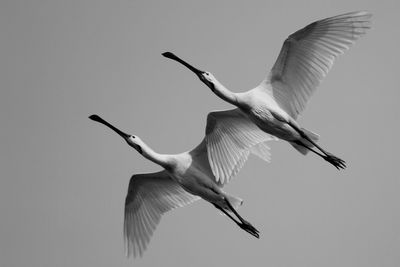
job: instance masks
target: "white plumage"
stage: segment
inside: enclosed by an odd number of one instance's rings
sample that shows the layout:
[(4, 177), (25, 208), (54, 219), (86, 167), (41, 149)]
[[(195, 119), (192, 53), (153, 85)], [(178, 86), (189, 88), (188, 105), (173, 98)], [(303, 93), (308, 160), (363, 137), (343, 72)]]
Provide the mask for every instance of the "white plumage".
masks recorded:
[(125, 242), (128, 255), (133, 254), (134, 256), (138, 255), (142, 255), (147, 246), (154, 231), (161, 219), (162, 214), (176, 208), (185, 206), (199, 199), (200, 198), (187, 192), (177, 183), (170, 179), (166, 171), (154, 173), (133, 175), (130, 181), (128, 191), (125, 202), (124, 231)]
[[(252, 132), (255, 126), (267, 133), (287, 141), (302, 154), (312, 151), (339, 169), (345, 168), (345, 162), (324, 150), (316, 144), (319, 136), (311, 131), (301, 128), (296, 121), (297, 117), (304, 109), (308, 100), (331, 68), (336, 57), (344, 52), (361, 36), (370, 28), (371, 13), (361, 11), (353, 12), (317, 21), (290, 35), (285, 41), (277, 59), (270, 72), (260, 85), (253, 89), (242, 93), (233, 93), (223, 86), (211, 73), (202, 71), (189, 64), (170, 52), (163, 53), (164, 56), (179, 62), (191, 70), (218, 96), (224, 100), (236, 106), (245, 116), (229, 119), (229, 125), (239, 124), (236, 130)], [(236, 153), (231, 141), (225, 141), (226, 146), (219, 145), (219, 149), (215, 150), (212, 142), (207, 143), (209, 158), (215, 177), (225, 182), (225, 174), (232, 170), (231, 157), (245, 157), (245, 155)], [(233, 156), (225, 151), (229, 146)], [(244, 143), (251, 144), (250, 140), (242, 139)], [(242, 133), (243, 137), (248, 135)], [(252, 141), (258, 139), (254, 137)], [(313, 148), (318, 148), (320, 152)]]
[(308, 100), (322, 80), (327, 74), (333, 65), (335, 59), (338, 55), (342, 54), (362, 35), (370, 28), (370, 20), (371, 14), (367, 12), (353, 12), (317, 21), (290, 35), (285, 41), (277, 59), (267, 79), (262, 82), (258, 88), (262, 90), (266, 90), (290, 116), (294, 119), (303, 111)]
[[(222, 187), (241, 169), (249, 154), (250, 150), (263, 158), (268, 160), (268, 148), (264, 142), (271, 140), (270, 135), (264, 133), (256, 127), (250, 131), (240, 131), (241, 124), (231, 124), (232, 118), (239, 118), (244, 116), (239, 109), (223, 111), (210, 112), (207, 120), (206, 135), (203, 141), (193, 150), (175, 155), (157, 154), (138, 137), (126, 134), (96, 115), (89, 116), (91, 119), (107, 126), (116, 132), (126, 140), (128, 144), (134, 148), (146, 158), (162, 166), (165, 170), (155, 173), (133, 175), (130, 181), (125, 203), (124, 235), (128, 255), (141, 256), (145, 250), (155, 229), (164, 213), (178, 207), (182, 207), (202, 198), (212, 204), (225, 214), (244, 230), (258, 238), (259, 234), (258, 230), (242, 218), (235, 210), (242, 204), (242, 199), (224, 193)], [(217, 167), (216, 171), (220, 174), (219, 178), (214, 176), (207, 155), (208, 147), (212, 147), (216, 156), (215, 160), (223, 160), (222, 164)], [(232, 215), (236, 215), (237, 221)]]
[(269, 163), (270, 159), (269, 148), (265, 142), (275, 138), (262, 131), (253, 123), (246, 116), (240, 109), (234, 109), (232, 110), (209, 112), (207, 119), (206, 135), (205, 139), (207, 146), (207, 153), (211, 168), (217, 181), (223, 184), (229, 182), (230, 178), (236, 175), (243, 166), (251, 152)]

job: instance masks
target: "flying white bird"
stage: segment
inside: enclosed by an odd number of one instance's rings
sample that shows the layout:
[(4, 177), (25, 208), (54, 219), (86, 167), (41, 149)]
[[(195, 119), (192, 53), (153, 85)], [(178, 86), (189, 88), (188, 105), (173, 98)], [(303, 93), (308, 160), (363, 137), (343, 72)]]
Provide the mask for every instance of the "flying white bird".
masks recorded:
[[(91, 115), (89, 118), (105, 125), (112, 129), (143, 156), (153, 162), (163, 167), (163, 171), (155, 173), (133, 175), (130, 181), (125, 203), (124, 234), (128, 255), (141, 256), (148, 244), (153, 233), (163, 214), (168, 211), (178, 207), (182, 207), (201, 198), (209, 202), (235, 222), (238, 226), (255, 237), (259, 238), (259, 231), (239, 215), (236, 210), (242, 203), (241, 199), (225, 193), (222, 188), (239, 170), (243, 165), (251, 152), (268, 161), (269, 153), (265, 142), (271, 139), (270, 135), (266, 134), (244, 117), (238, 109), (223, 111), (210, 112), (207, 119), (206, 136), (197, 147), (190, 151), (175, 155), (160, 154), (155, 152), (138, 137), (123, 132), (96, 115)], [(209, 143), (218, 155), (226, 152), (226, 145), (230, 146), (231, 156), (223, 158), (227, 161), (222, 166), (221, 172), (225, 174), (221, 180), (217, 181), (212, 172), (207, 156), (208, 149), (205, 143)], [(239, 127), (247, 127), (249, 131), (239, 131)], [(228, 140), (234, 140), (234, 143), (224, 143)], [(233, 119), (237, 124), (231, 125)]]
[[(225, 87), (210, 73), (197, 69), (170, 52), (163, 53), (164, 56), (181, 63), (192, 71), (218, 96), (224, 100), (236, 106), (255, 124), (264, 131), (288, 142), (297, 150), (304, 155), (312, 151), (339, 169), (346, 167), (345, 161), (329, 153), (316, 144), (318, 135), (299, 126), (296, 120), (298, 116), (304, 109), (308, 100), (331, 68), (336, 57), (346, 50), (369, 28), (371, 13), (361, 11), (336, 16), (314, 22), (290, 35), (285, 41), (278, 57), (268, 76), (255, 88), (246, 92), (240, 93), (231, 92)], [(209, 157), (213, 165), (221, 164)], [(313, 148), (317, 147), (319, 151)]]

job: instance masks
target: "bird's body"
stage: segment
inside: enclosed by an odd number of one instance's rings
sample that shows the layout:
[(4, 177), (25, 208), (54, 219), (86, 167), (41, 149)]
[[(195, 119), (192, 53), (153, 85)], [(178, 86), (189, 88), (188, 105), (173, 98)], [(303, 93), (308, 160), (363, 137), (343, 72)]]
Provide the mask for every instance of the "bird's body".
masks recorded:
[[(258, 238), (259, 234), (258, 230), (240, 216), (236, 210), (242, 203), (241, 199), (225, 193), (222, 189), (232, 176), (236, 174), (243, 165), (253, 148), (253, 153), (268, 161), (268, 152), (264, 142), (272, 139), (255, 128), (251, 137), (236, 130), (235, 126), (231, 127), (228, 122), (232, 119), (242, 115), (236, 110), (211, 112), (207, 118), (206, 136), (198, 146), (189, 151), (174, 155), (157, 153), (138, 137), (126, 134), (96, 115), (89, 116), (91, 119), (107, 126), (124, 138), (128, 144), (134, 148), (144, 157), (161, 166), (165, 170), (154, 173), (133, 175), (130, 182), (125, 204), (124, 234), (128, 251), (128, 256), (132, 252), (134, 256), (142, 254), (146, 248), (152, 234), (160, 220), (163, 213), (178, 207), (182, 207), (201, 198), (210, 203), (230, 218), (242, 229)], [(225, 129), (230, 129), (228, 134), (236, 141), (235, 151), (223, 166), (218, 177), (214, 175), (209, 160), (208, 149), (206, 143), (210, 144), (217, 153), (224, 153), (226, 145), (220, 135), (226, 135)], [(249, 143), (243, 144), (242, 139), (254, 140)], [(232, 214), (236, 215), (236, 220)]]
[(286, 141), (292, 141), (301, 139), (301, 135), (289, 125), (286, 122), (290, 120), (290, 116), (276, 103), (276, 101), (267, 94), (256, 89), (253, 89), (239, 96), (240, 102), (239, 106), (244, 113), (247, 114), (248, 118), (259, 127), (263, 131)]
[(213, 174), (208, 162), (206, 148), (204, 141), (194, 149), (190, 151), (174, 155), (168, 155), (169, 164), (164, 168), (169, 176), (174, 181), (184, 188), (188, 192), (194, 195), (198, 196), (207, 201), (215, 204), (219, 204), (221, 207), (225, 207), (226, 205), (223, 199), (228, 196), (222, 191), (223, 184), (217, 182)]
[(196, 148), (190, 151), (175, 155), (169, 155), (173, 163), (170, 167), (166, 168), (166, 171), (170, 177), (188, 192), (218, 206), (229, 210), (224, 199), (228, 199), (232, 205), (236, 208), (241, 205), (242, 201), (241, 199), (227, 194), (222, 189), (224, 185), (220, 182), (217, 182), (209, 164), (207, 154), (207, 148), (204, 139)]
[[(195, 73), (217, 96), (239, 108), (248, 118), (264, 132), (289, 142), (297, 150), (303, 154), (307, 154), (311, 150), (339, 169), (345, 168), (345, 162), (324, 150), (316, 144), (319, 135), (300, 127), (296, 121), (298, 116), (304, 109), (310, 97), (332, 66), (336, 57), (349, 48), (369, 27), (371, 13), (361, 11), (348, 13), (314, 22), (292, 34), (286, 39), (276, 61), (269, 74), (257, 87), (242, 93), (234, 93), (223, 86), (211, 73), (202, 71), (192, 66), (175, 55), (169, 52), (163, 53), (164, 56), (179, 62)], [(315, 146), (320, 152), (315, 150)]]

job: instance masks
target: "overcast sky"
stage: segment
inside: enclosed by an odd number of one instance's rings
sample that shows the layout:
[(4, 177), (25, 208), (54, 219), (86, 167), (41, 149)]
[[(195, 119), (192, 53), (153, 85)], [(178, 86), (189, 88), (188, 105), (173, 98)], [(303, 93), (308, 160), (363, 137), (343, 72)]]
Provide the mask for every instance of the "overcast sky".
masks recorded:
[[(119, 0), (34, 1), (6, 0), (0, 2), (0, 120), (1, 124), (0, 139), (0, 266), (20, 267), (91, 266), (246, 266), (289, 266), (368, 267), (400, 265), (400, 226), (399, 137), (399, 56), (398, 1), (234, 1), (151, 1)], [(373, 28), (337, 61), (299, 120), (302, 126), (320, 134), (320, 145), (347, 161), (348, 169), (340, 171), (314, 155), (302, 156), (285, 142), (271, 143), (272, 161), (269, 165), (253, 156), (225, 191), (245, 199), (240, 213), (261, 231), (261, 239), (256, 239), (240, 229), (208, 203), (201, 201), (165, 215), (155, 233), (143, 258), (136, 260), (125, 258), (122, 230), (124, 199), (131, 174), (157, 171), (161, 168), (144, 159), (111, 131), (87, 118), (90, 114), (97, 113), (127, 132), (138, 135), (159, 153), (178, 153), (191, 149), (202, 140), (208, 111), (232, 108), (216, 96), (187, 69), (161, 56), (161, 52), (172, 51), (202, 69), (210, 71), (233, 92), (245, 91), (257, 85), (269, 71), (277, 56), (283, 41), (288, 35), (315, 20), (355, 10), (367, 10), (373, 13)]]

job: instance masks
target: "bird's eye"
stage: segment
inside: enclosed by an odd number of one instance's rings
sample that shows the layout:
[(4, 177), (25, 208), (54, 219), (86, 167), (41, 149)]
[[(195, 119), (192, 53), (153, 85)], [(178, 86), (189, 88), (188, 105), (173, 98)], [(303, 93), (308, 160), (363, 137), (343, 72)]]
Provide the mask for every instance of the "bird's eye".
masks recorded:
[(135, 139), (135, 136), (133, 135), (130, 136), (134, 139)]

